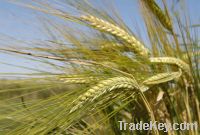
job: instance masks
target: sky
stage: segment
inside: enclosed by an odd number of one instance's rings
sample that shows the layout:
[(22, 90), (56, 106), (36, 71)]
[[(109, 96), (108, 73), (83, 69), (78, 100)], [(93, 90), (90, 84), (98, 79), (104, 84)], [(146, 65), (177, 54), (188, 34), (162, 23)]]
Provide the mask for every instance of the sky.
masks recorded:
[[(8, 2), (8, 0), (0, 0), (0, 27), (1, 25), (0, 32), (0, 48), (2, 48), (12, 44), (12, 38), (9, 40), (11, 41), (6, 41), (5, 42), (4, 37), (9, 36), (9, 37), (14, 37), (15, 39), (22, 40), (30, 41), (35, 40), (47, 40), (48, 36), (45, 35), (43, 31), (44, 30), (42, 25), (38, 18), (39, 13), (30, 9), (14, 4)], [(142, 39), (146, 40), (147, 37), (144, 36), (146, 35), (145, 30), (143, 24), (138, 7), (137, 0), (115, 0), (115, 5), (121, 15), (123, 19), (130, 28), (134, 31), (136, 35), (141, 36)], [(9, 72), (18, 73), (29, 72), (31, 71), (21, 68), (15, 67), (8, 65), (2, 63), (8, 63), (20, 66), (25, 66), (35, 68), (39, 68), (41, 65), (36, 64), (22, 58), (10, 55), (3, 53), (0, 52), (0, 73), (11, 73)], [(200, 1), (198, 0), (186, 0), (190, 18), (191, 18), (193, 24), (200, 24)], [(167, 4), (171, 4), (172, 0), (166, 0), (170, 3)], [(159, 4), (162, 0), (156, 0)], [(97, 0), (98, 2), (102, 0)], [(139, 34), (138, 32), (139, 29)]]

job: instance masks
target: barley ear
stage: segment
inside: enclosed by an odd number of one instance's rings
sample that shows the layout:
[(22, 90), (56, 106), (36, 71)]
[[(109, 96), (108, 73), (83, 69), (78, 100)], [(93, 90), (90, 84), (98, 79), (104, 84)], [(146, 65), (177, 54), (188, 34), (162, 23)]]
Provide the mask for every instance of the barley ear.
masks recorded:
[(74, 107), (70, 110), (70, 114), (71, 113), (75, 111), (83, 106), (87, 103), (92, 102), (97, 99), (103, 95), (107, 94), (115, 90), (120, 89), (132, 90), (136, 89), (140, 89), (140, 88), (137, 82), (134, 80), (130, 78), (124, 77), (115, 77), (113, 78), (109, 78), (111, 79), (104, 80), (100, 82), (95, 86), (86, 91), (84, 94), (79, 96), (78, 99), (73, 102)]
[(189, 65), (180, 59), (172, 57), (151, 57), (150, 60), (151, 63), (160, 63), (167, 64), (176, 65), (177, 66), (185, 72), (189, 74), (190, 74), (190, 69)]
[(89, 15), (83, 15), (85, 16), (81, 16), (80, 19), (85, 22), (91, 26), (92, 26), (98, 30), (108, 33), (121, 39), (130, 45), (133, 49), (134, 53), (140, 56), (147, 57), (149, 56), (149, 50), (138, 40), (133, 36), (128, 33), (124, 30), (117, 26), (108, 22), (93, 16)]
[(163, 26), (170, 31), (172, 31), (172, 24), (170, 19), (162, 10), (157, 4), (154, 0), (144, 0), (144, 1), (148, 6), (152, 12), (158, 19)]
[(74, 76), (68, 76), (70, 75), (66, 76), (58, 77), (58, 80), (65, 83), (74, 84), (86, 84), (96, 81), (101, 80), (99, 78), (91, 76), (89, 77)]
[(182, 75), (182, 71), (180, 69), (179, 72), (160, 73), (149, 78), (144, 81), (143, 84), (148, 85), (152, 85), (168, 82), (178, 78)]

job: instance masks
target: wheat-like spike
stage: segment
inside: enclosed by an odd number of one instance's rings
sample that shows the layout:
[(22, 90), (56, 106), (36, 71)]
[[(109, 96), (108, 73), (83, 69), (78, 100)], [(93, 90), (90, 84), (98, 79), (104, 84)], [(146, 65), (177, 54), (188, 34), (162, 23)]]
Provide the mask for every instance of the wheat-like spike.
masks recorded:
[(135, 53), (141, 56), (148, 57), (149, 55), (149, 50), (138, 40), (133, 36), (128, 33), (124, 30), (117, 26), (108, 22), (93, 16), (89, 15), (83, 15), (85, 16), (81, 16), (80, 19), (85, 22), (86, 22), (90, 25), (97, 29), (111, 34), (117, 37), (122, 39), (133, 47), (133, 49), (134, 53)]
[(95, 100), (101, 96), (112, 91), (116, 89), (122, 88), (131, 90), (136, 89), (140, 89), (140, 88), (137, 82), (134, 80), (130, 78), (124, 77), (115, 77), (105, 80), (101, 81), (100, 83), (86, 91), (84, 94), (79, 96), (78, 99), (73, 102), (74, 106), (70, 111), (70, 112), (74, 112), (75, 111), (81, 107), (86, 103), (91, 102)]
[(116, 43), (115, 44), (111, 43), (113, 44), (109, 44), (103, 45), (102, 44), (101, 49), (105, 50), (116, 49), (120, 51), (128, 51), (128, 49), (121, 45)]
[(180, 59), (172, 57), (151, 57), (149, 60), (151, 61), (149, 62), (156, 63), (171, 64), (176, 65), (184, 71), (189, 74), (190, 74), (190, 69), (189, 65)]
[(86, 79), (80, 78), (64, 78), (66, 79), (62, 78), (64, 79), (59, 79), (65, 83), (69, 83), (80, 84), (86, 84), (91, 82), (91, 81)]
[(181, 70), (178, 72), (160, 73), (149, 78), (144, 81), (143, 84), (147, 85), (151, 85), (163, 83), (168, 82), (175, 79), (179, 78), (182, 74)]
[(167, 29), (171, 31), (172, 31), (172, 24), (168, 16), (165, 15), (161, 9), (156, 3), (154, 0), (144, 0), (153, 13), (158, 19), (163, 26)]
[(68, 76), (66, 77), (59, 77), (59, 79), (57, 80), (63, 81), (65, 83), (72, 83), (79, 84), (83, 84), (92, 83), (90, 82), (101, 80), (99, 78), (90, 76), (91, 77), (85, 77), (71, 76), (72, 77)]

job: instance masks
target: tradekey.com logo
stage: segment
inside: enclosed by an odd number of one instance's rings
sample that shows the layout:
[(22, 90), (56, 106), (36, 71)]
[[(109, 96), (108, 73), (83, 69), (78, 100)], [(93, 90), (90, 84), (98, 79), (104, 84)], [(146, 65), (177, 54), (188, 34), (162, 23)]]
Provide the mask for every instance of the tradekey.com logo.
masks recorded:
[(120, 130), (154, 130), (154, 129), (166, 132), (174, 130), (196, 130), (197, 132), (198, 124), (197, 122), (191, 123), (185, 123), (187, 122), (179, 123), (159, 123), (156, 121), (152, 122), (151, 120), (149, 123), (144, 123), (141, 121), (138, 123), (130, 123), (122, 121), (118, 121), (120, 125)]

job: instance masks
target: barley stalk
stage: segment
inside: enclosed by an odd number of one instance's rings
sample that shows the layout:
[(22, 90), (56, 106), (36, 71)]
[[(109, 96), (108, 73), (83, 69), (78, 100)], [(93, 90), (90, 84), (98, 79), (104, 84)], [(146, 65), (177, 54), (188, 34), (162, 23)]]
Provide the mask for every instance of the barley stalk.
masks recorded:
[(196, 52), (192, 52), (184, 53), (182, 57), (184, 58), (182, 59), (188, 60), (190, 56), (192, 58), (193, 57), (197, 57), (197, 59), (200, 55), (200, 51), (194, 51)]
[(134, 53), (135, 53), (141, 56), (148, 57), (149, 55), (149, 50), (138, 40), (133, 36), (128, 33), (124, 30), (115, 25), (103, 20), (93, 16), (89, 15), (85, 15), (80, 17), (82, 21), (87, 22), (88, 24), (101, 31), (103, 31), (113, 35), (119, 38), (120, 38), (132, 46), (133, 48)]
[(100, 83), (86, 91), (84, 94), (79, 96), (78, 99), (73, 102), (74, 106), (70, 111), (71, 112), (73, 112), (80, 108), (85, 104), (89, 102), (92, 102), (101, 96), (114, 90), (122, 88), (130, 90), (136, 89), (140, 89), (140, 88), (136, 81), (130, 78), (124, 77), (116, 77), (101, 81)]
[(183, 71), (189, 74), (190, 74), (190, 69), (189, 65), (180, 59), (172, 57), (152, 57), (151, 59), (150, 57), (150, 62), (154, 63), (158, 63), (169, 64), (175, 65), (182, 69)]
[(171, 31), (172, 31), (172, 24), (168, 16), (163, 13), (162, 9), (158, 6), (154, 0), (144, 0), (150, 9), (153, 13), (158, 19), (163, 26), (167, 29)]

